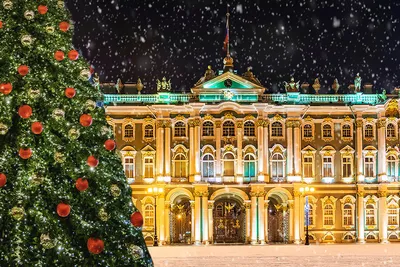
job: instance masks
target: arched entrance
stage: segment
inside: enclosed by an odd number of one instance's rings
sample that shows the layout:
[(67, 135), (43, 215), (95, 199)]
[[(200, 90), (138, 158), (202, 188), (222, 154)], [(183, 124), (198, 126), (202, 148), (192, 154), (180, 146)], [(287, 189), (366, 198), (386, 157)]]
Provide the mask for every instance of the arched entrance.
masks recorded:
[(288, 202), (288, 197), (285, 193), (277, 191), (267, 195), (268, 199), (268, 241), (274, 243), (288, 243), (290, 238), (290, 218)]
[(214, 205), (213, 216), (213, 237), (214, 243), (245, 243), (245, 228), (246, 230), (245, 221), (245, 210), (243, 206), (239, 201), (234, 198), (222, 198), (215, 201)]
[(178, 244), (190, 244), (191, 242), (191, 210), (190, 199), (183, 195), (175, 199), (175, 203), (173, 205), (171, 209), (171, 217), (170, 215), (171, 223), (171, 243)]

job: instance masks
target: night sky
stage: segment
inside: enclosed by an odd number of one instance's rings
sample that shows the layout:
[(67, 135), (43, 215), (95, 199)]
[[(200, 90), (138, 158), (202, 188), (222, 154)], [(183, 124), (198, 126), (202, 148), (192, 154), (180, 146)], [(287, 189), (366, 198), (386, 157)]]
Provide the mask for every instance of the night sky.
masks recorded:
[[(270, 91), (275, 92), (283, 89), (283, 81), (288, 81), (292, 75), (298, 81), (312, 83), (318, 76), (327, 93), (335, 77), (346, 87), (352, 82), (358, 71), (365, 82), (372, 82), (379, 91), (385, 88), (388, 93), (396, 86), (400, 85), (399, 77), (400, 37), (400, 0), (347, 0), (315, 1), (301, 0), (238, 0), (229, 2), (231, 17), (231, 53), (235, 61), (235, 67), (241, 75), (249, 66), (253, 67), (253, 72)], [(100, 76), (102, 82), (115, 82), (119, 76), (124, 81), (136, 81), (139, 76), (145, 85), (144, 93), (156, 92), (156, 79), (165, 76), (172, 81), (174, 92), (188, 91), (203, 74), (208, 65), (212, 65), (214, 70), (222, 69), (223, 51), (223, 42), (225, 37), (226, 1), (210, 0), (189, 0), (183, 1), (169, 0), (66, 0), (67, 5), (72, 13), (75, 24), (74, 44), (95, 67)]]

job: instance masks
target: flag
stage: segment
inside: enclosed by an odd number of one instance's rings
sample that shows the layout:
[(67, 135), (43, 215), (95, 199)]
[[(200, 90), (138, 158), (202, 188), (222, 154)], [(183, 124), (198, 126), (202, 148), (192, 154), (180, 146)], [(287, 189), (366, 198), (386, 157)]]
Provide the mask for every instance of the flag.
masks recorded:
[(227, 16), (226, 29), (226, 34), (224, 42), (224, 50), (226, 51), (228, 50), (229, 40), (229, 15)]

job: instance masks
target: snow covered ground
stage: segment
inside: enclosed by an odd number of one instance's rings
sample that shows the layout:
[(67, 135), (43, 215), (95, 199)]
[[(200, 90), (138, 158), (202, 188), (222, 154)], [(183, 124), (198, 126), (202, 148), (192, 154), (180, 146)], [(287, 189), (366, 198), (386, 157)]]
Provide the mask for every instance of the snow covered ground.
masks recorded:
[(272, 267), (277, 266), (281, 267), (294, 266), (298, 267), (307, 266), (325, 266), (323, 267), (340, 266), (350, 267), (361, 266), (369, 267), (384, 266), (400, 266), (400, 244), (336, 244), (312, 245), (308, 246), (300, 245), (276, 245), (254, 246), (245, 245), (241, 246), (178, 246), (150, 247), (149, 249), (156, 267), (166, 266), (179, 267), (219, 267), (223, 266), (240, 267), (248, 267), (265, 266)]

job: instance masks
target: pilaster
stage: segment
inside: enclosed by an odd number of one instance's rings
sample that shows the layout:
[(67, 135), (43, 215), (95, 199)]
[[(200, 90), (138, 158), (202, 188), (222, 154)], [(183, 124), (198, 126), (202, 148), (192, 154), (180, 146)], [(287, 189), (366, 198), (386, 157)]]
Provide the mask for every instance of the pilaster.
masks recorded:
[(378, 195), (379, 197), (379, 237), (380, 243), (388, 243), (388, 230), (387, 232), (388, 227), (388, 223), (387, 204), (387, 185), (381, 184), (379, 187)]
[(201, 124), (200, 118), (196, 118), (193, 120), (194, 128), (194, 158), (195, 162), (194, 171), (195, 171), (194, 176), (195, 174), (194, 179), (196, 182), (201, 181), (201, 158), (200, 151), (201, 153), (200, 144), (200, 122)]
[(365, 178), (363, 172), (363, 152), (362, 154), (363, 146), (363, 120), (361, 119), (357, 119), (356, 122), (356, 128), (357, 126), (356, 135), (356, 152), (357, 158), (357, 181), (363, 183)]
[(236, 182), (238, 183), (242, 183), (243, 181), (243, 163), (242, 156), (243, 152), (242, 152), (243, 132), (243, 121), (237, 121), (236, 125), (237, 129), (237, 173), (235, 177)]
[(252, 214), (251, 213), (252, 211), (251, 206), (252, 208), (252, 204), (251, 200), (245, 200), (245, 204), (246, 218), (246, 243), (251, 242), (252, 238), (251, 233), (252, 226), (251, 222), (251, 218)]
[(291, 120), (287, 120), (286, 123), (286, 128), (287, 134), (286, 132), (287, 148), (287, 168), (286, 166), (287, 172), (287, 181), (289, 182), (293, 182), (295, 179), (294, 175), (293, 162), (293, 123)]
[(265, 164), (267, 164), (267, 163), (263, 157), (261, 156), (264, 155), (264, 137), (263, 139), (264, 134), (264, 130), (263, 126), (264, 124), (264, 120), (262, 119), (258, 119), (257, 124), (257, 133), (258, 139), (257, 137), (258, 147), (258, 156), (258, 181), (260, 182), (264, 182), (265, 180), (264, 172)]
[(294, 176), (293, 182), (294, 181), (300, 182), (302, 179), (301, 180), (302, 175), (301, 164), (301, 138), (300, 129), (301, 121), (297, 119), (292, 121), (293, 125), (294, 137)]
[(386, 118), (380, 118), (377, 123), (378, 131), (378, 182), (387, 182), (387, 177), (386, 170), (387, 172), (386, 155)]
[(216, 162), (215, 166), (216, 172), (216, 179), (217, 181), (221, 181), (221, 121), (216, 121), (215, 123), (216, 129), (215, 127), (216, 132), (215, 137), (216, 135)]
[(164, 180), (164, 129), (164, 121), (162, 120), (157, 120), (157, 124), (156, 145), (156, 172), (155, 172), (157, 179), (158, 182), (163, 182)]
[(213, 214), (214, 204), (214, 200), (208, 200), (208, 239), (209, 243), (212, 243), (213, 241)]
[(357, 224), (358, 234), (358, 238), (357, 242), (360, 243), (365, 243), (365, 227), (364, 210), (365, 212), (364, 203), (364, 197), (365, 193), (364, 191), (364, 187), (360, 185), (358, 185), (357, 190), (357, 213), (358, 217)]
[(164, 233), (165, 231), (165, 236), (164, 243), (166, 244), (170, 244), (170, 214), (171, 206), (170, 201), (165, 201), (165, 206), (164, 217), (165, 215), (164, 221), (165, 227)]
[(164, 124), (165, 125), (165, 129), (164, 156), (165, 162), (164, 167), (164, 181), (166, 182), (170, 182), (171, 180), (171, 122), (170, 120), (166, 120)]
[(263, 157), (264, 161), (265, 162), (263, 166), (264, 180), (267, 183), (269, 183), (270, 179), (269, 172), (269, 129), (268, 131), (269, 121), (266, 119), (265, 118), (263, 125), (263, 150), (261, 154), (259, 151), (258, 155)]
[(189, 165), (189, 182), (193, 183), (195, 180), (195, 175), (196, 171), (195, 162), (196, 161), (195, 154), (196, 156), (195, 149), (195, 133), (194, 124), (193, 120), (189, 120), (188, 124), (189, 128), (189, 158), (190, 156)]

